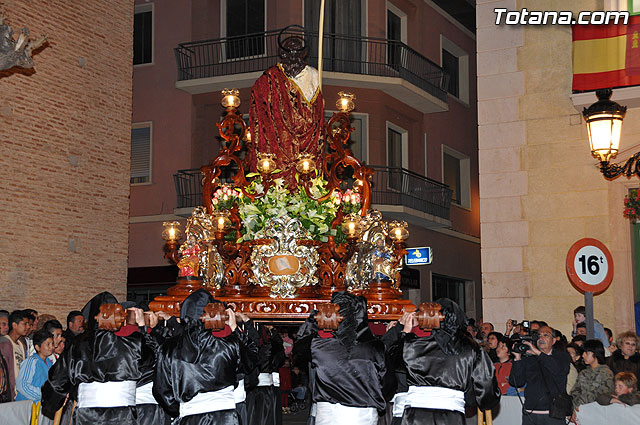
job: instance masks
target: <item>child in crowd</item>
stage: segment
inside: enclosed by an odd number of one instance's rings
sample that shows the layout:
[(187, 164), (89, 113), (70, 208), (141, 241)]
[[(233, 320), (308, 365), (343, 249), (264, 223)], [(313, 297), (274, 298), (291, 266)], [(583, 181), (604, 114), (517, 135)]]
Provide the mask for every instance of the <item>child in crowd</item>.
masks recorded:
[(640, 395), (637, 390), (637, 378), (632, 372), (621, 372), (616, 374), (614, 379), (615, 385), (615, 393), (606, 393), (601, 395), (597, 398), (597, 402), (601, 405), (609, 405), (615, 403), (630, 405), (640, 404)]
[(18, 394), (15, 401), (24, 400), (32, 400), (37, 403), (41, 400), (41, 387), (48, 378), (48, 372), (53, 363), (48, 358), (53, 352), (53, 336), (45, 330), (43, 329), (33, 334), (33, 342), (36, 352), (22, 362), (16, 383), (16, 387)]

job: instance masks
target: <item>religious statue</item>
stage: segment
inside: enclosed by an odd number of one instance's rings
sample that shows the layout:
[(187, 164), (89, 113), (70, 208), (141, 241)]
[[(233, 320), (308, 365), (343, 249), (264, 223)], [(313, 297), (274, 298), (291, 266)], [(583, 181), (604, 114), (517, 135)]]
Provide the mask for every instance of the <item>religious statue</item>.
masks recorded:
[(188, 240), (180, 249), (182, 257), (177, 264), (179, 268), (179, 276), (183, 277), (186, 276), (198, 276), (200, 265), (200, 257), (199, 255), (202, 250), (199, 243), (196, 240), (195, 236), (189, 234)]
[(300, 154), (309, 154), (317, 159), (322, 157), (323, 147), (324, 100), (319, 86), (318, 71), (304, 62), (308, 49), (303, 38), (299, 35), (291, 35), (283, 40), (284, 31), (278, 36), (278, 43), (281, 50), (279, 63), (265, 71), (256, 81), (252, 88), (249, 120), (253, 149), (249, 153), (252, 170), (256, 171), (257, 153), (269, 153), (275, 155), (276, 166), (281, 172), (278, 177), (283, 178), (290, 188), (295, 188), (296, 163)]
[(46, 35), (35, 41), (29, 39), (29, 32), (26, 28), (22, 28), (17, 41), (13, 40), (13, 30), (8, 24), (4, 23), (4, 15), (0, 12), (0, 71), (7, 70), (13, 67), (26, 68), (32, 68), (34, 65), (32, 57), (33, 51), (41, 47), (46, 42)]

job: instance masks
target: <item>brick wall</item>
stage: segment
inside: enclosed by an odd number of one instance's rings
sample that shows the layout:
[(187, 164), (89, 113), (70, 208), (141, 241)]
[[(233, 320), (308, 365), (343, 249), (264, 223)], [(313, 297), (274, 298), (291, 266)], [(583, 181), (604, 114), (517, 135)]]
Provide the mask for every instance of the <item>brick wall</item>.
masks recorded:
[(0, 4), (14, 32), (26, 26), (34, 37), (47, 33), (51, 45), (35, 56), (35, 72), (31, 75), (16, 74), (0, 78), (0, 308), (10, 309), (31, 307), (42, 313), (54, 313), (63, 323), (68, 310), (81, 308), (91, 296), (106, 289), (122, 300), (126, 293), (129, 197), (133, 0), (79, 1), (3, 0)]

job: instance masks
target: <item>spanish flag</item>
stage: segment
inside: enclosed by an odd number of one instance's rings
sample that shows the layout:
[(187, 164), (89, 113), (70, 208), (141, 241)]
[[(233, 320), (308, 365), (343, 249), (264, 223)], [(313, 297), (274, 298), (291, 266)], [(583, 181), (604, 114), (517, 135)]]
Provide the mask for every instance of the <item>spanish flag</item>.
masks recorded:
[(628, 25), (573, 25), (572, 29), (573, 51), (573, 91), (588, 91), (603, 88), (610, 88), (640, 85), (640, 16), (631, 16)]

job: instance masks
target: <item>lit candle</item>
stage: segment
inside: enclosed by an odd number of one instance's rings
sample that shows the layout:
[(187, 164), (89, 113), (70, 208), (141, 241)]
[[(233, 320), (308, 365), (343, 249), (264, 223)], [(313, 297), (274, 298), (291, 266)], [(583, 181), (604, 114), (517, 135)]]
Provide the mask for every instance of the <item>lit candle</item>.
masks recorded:
[(225, 218), (221, 216), (222, 217), (219, 217), (217, 221), (218, 225), (218, 229), (219, 231), (223, 231), (225, 226)]
[(175, 228), (171, 227), (169, 230), (169, 236), (171, 240), (175, 240), (176, 239), (175, 236)]

